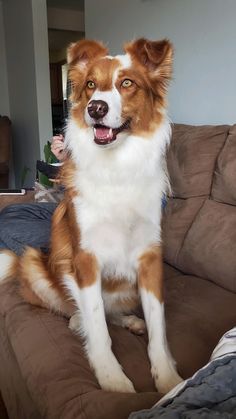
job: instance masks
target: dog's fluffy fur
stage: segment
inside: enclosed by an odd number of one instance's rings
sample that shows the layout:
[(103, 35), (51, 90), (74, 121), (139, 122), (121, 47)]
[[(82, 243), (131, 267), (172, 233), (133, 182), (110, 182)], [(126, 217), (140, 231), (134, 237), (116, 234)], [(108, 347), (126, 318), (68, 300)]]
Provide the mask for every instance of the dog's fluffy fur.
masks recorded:
[(70, 328), (83, 335), (88, 359), (102, 388), (110, 391), (131, 392), (135, 391), (132, 383), (124, 373), (112, 351), (105, 316), (112, 322), (127, 328), (136, 333), (144, 333), (145, 322), (132, 314), (141, 300), (149, 338), (148, 350), (152, 373), (158, 390), (165, 393), (180, 381), (166, 341), (162, 288), (161, 211), (162, 196), (168, 185), (165, 161), (165, 151), (170, 139), (170, 129), (166, 113), (166, 90), (172, 69), (172, 45), (166, 40), (154, 42), (140, 39), (125, 45), (125, 55), (111, 57), (101, 43), (85, 40), (71, 45), (68, 50), (69, 75), (73, 86), (72, 99), (73, 105), (65, 139), (69, 156), (62, 169), (60, 176), (66, 188), (65, 197), (53, 215), (50, 252), (48, 257), (29, 247), (20, 259), (10, 252), (3, 251), (0, 256), (0, 281), (18, 275), (21, 282), (21, 293), (27, 301), (62, 313), (70, 317)]

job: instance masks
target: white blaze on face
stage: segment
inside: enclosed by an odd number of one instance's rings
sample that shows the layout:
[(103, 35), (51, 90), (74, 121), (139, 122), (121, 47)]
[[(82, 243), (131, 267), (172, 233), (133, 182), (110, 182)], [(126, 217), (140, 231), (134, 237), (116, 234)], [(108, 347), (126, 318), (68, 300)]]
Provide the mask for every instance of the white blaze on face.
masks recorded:
[(121, 63), (121, 67), (122, 69), (126, 69), (130, 68), (132, 63), (131, 58), (129, 54), (124, 54), (126, 55), (118, 55), (114, 57), (119, 60)]
[(88, 111), (88, 107), (86, 107), (85, 115), (85, 119), (88, 125), (93, 125), (97, 122), (108, 127), (115, 128), (122, 126), (121, 113), (122, 108), (121, 103), (121, 98), (120, 94), (114, 85), (112, 89), (108, 91), (101, 91), (97, 89), (93, 94), (91, 98), (89, 103), (95, 100), (102, 100), (108, 104), (108, 113), (103, 117), (101, 121), (97, 121), (90, 117)]
[[(91, 98), (89, 103), (94, 100), (102, 100), (108, 104), (108, 113), (100, 120), (97, 123), (101, 124), (107, 127), (114, 128), (119, 128), (125, 121), (122, 120), (122, 102), (120, 93), (116, 87), (116, 83), (119, 71), (122, 69), (127, 68), (131, 65), (131, 60), (128, 54), (124, 55), (119, 55), (113, 58), (109, 57), (111, 59), (117, 59), (121, 62), (121, 66), (114, 71), (112, 86), (112, 89), (107, 91), (101, 91), (98, 89), (96, 89)], [(89, 114), (88, 111), (88, 105), (85, 111), (85, 121), (89, 126), (93, 126), (96, 122)]]

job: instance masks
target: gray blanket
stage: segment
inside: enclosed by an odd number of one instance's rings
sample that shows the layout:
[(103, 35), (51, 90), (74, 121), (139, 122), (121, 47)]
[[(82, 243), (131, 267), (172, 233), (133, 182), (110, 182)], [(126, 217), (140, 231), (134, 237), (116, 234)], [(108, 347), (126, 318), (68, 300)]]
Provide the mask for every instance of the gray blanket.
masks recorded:
[(216, 358), (211, 361), (207, 366), (201, 369), (191, 378), (186, 381), (183, 386), (178, 387), (175, 391), (170, 393), (151, 409), (132, 413), (128, 419), (156, 419), (160, 418), (167, 419), (219, 419), (236, 419), (236, 349), (234, 344), (236, 336), (235, 328), (223, 337), (220, 342), (222, 347), (222, 339), (223, 341), (223, 346), (234, 352), (219, 355), (219, 350)]
[(51, 223), (51, 217), (57, 205), (56, 203), (40, 202), (42, 203), (22, 204), (16, 204), (5, 207), (0, 213), (0, 249), (8, 249), (14, 251), (17, 255), (21, 255), (24, 250), (25, 246), (30, 246), (44, 250), (48, 249), (50, 235)]

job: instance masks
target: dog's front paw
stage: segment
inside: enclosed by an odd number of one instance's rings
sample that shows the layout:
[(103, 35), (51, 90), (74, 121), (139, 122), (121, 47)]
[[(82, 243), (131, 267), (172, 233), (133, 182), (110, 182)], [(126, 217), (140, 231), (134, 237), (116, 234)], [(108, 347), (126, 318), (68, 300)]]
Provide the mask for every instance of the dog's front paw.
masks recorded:
[(155, 382), (155, 385), (157, 389), (160, 393), (165, 394), (169, 392), (171, 390), (177, 385), (183, 381), (174, 368), (167, 368), (166, 370), (162, 370), (161, 372), (159, 368), (152, 367), (152, 368), (151, 372)]
[(98, 359), (95, 366), (93, 362), (93, 368), (95, 372), (96, 377), (102, 389), (108, 391), (126, 393), (134, 393), (135, 391), (134, 387), (132, 383), (129, 379), (124, 373), (121, 366), (115, 358), (107, 356), (102, 361), (101, 358), (99, 363)]
[(129, 393), (135, 393), (135, 391), (134, 387), (132, 383), (128, 378), (122, 371), (118, 374), (114, 375), (109, 368), (106, 372), (106, 370), (101, 374), (96, 374), (99, 383), (102, 389), (108, 391), (114, 392)]

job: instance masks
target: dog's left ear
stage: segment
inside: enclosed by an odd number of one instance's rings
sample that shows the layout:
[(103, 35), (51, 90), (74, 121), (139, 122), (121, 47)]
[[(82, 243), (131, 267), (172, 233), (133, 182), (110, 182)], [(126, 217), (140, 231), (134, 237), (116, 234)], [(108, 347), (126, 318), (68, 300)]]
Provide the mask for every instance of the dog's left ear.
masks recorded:
[(84, 82), (86, 75), (87, 70), (89, 63), (98, 58), (106, 56), (108, 52), (107, 48), (100, 42), (95, 41), (91, 40), (83, 40), (73, 43), (68, 47), (67, 54), (67, 60), (69, 67), (69, 79), (71, 82), (71, 93), (70, 100), (73, 102), (79, 98), (82, 91)]
[(164, 80), (168, 81), (171, 77), (172, 73), (173, 51), (173, 47), (170, 41), (166, 39), (158, 41), (152, 41), (142, 38), (125, 45), (125, 51), (130, 54), (132, 59), (139, 62), (143, 66), (144, 66), (152, 78), (157, 77)]
[(93, 60), (93, 59), (105, 56), (108, 54), (108, 49), (100, 42), (95, 41), (91, 40), (82, 40), (75, 43), (73, 43), (68, 47), (67, 54), (67, 61), (70, 66), (73, 66), (77, 64), (81, 65), (81, 67), (83, 67), (87, 65), (89, 61)]

